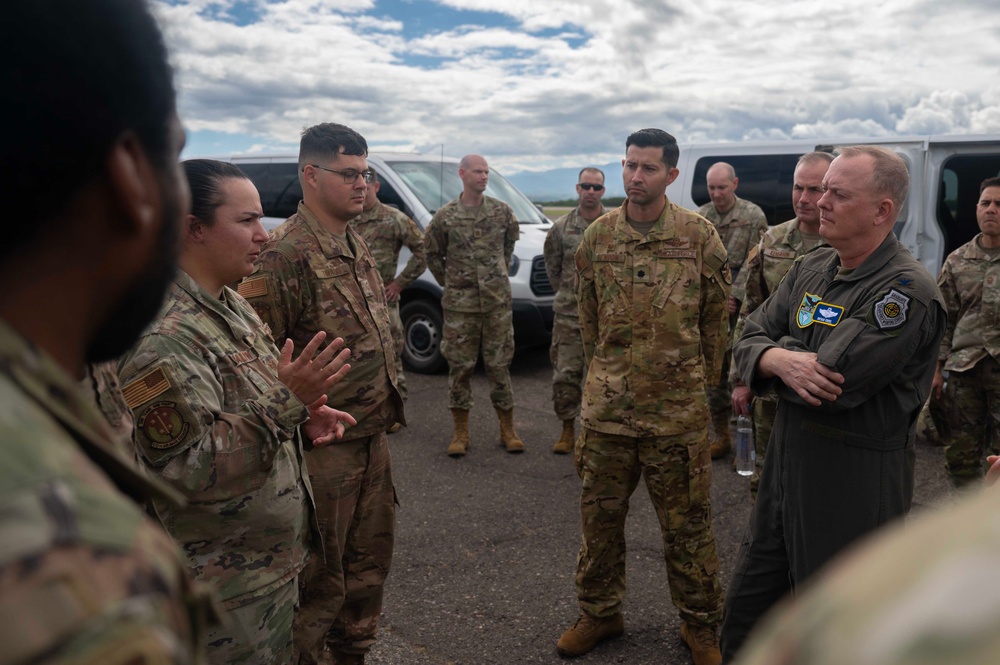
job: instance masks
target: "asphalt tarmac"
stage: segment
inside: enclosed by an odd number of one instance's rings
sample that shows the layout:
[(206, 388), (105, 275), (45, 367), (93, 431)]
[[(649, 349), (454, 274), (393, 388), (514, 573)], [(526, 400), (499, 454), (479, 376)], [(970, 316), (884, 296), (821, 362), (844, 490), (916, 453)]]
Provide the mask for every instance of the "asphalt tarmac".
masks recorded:
[[(575, 563), (580, 541), (579, 486), (571, 455), (555, 455), (549, 452), (562, 427), (552, 412), (551, 377), (547, 348), (518, 352), (511, 369), (516, 404), (514, 420), (527, 452), (511, 456), (500, 446), (497, 419), (490, 403), (488, 380), (480, 367), (472, 380), (476, 405), (470, 415), (471, 447), (465, 458), (453, 459), (444, 454), (453, 429), (447, 405), (447, 376), (408, 373), (407, 427), (389, 437), (399, 503), (394, 558), (387, 586), (379, 640), (365, 661), (372, 665), (477, 665), (566, 662), (557, 655), (554, 643), (578, 616), (574, 585)], [(626, 634), (573, 661), (584, 664), (690, 664), (690, 654), (679, 638), (680, 623), (670, 599), (658, 524), (641, 481), (632, 498), (627, 531), (627, 593), (624, 608)], [(714, 462), (712, 499), (714, 524), (724, 589), (732, 575), (739, 543), (750, 513), (749, 480), (733, 472), (731, 456)], [(945, 478), (942, 449), (918, 445), (915, 513), (948, 500), (952, 495)]]

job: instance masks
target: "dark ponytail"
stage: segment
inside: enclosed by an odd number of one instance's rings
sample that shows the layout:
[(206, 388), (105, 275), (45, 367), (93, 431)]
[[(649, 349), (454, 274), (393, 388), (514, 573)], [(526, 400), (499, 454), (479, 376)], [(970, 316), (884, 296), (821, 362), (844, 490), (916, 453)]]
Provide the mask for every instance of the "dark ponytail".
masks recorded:
[(214, 225), (216, 209), (223, 203), (221, 183), (225, 180), (232, 179), (248, 179), (245, 173), (236, 166), (230, 163), (207, 159), (192, 159), (181, 162), (186, 174), (191, 192), (192, 202), (190, 213), (200, 221), (208, 226)]

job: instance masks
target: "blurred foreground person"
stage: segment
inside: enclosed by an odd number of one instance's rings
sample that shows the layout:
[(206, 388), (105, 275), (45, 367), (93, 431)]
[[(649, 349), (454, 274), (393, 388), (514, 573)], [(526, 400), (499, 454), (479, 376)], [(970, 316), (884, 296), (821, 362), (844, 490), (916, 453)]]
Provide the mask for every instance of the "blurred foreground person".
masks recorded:
[(5, 6), (0, 51), (0, 101), (4, 109), (0, 194), (10, 217), (0, 249), (0, 413), (0, 625), (0, 663), (64, 663), (103, 665), (202, 662), (205, 614), (211, 608), (188, 579), (179, 549), (138, 504), (153, 498), (164, 503), (183, 500), (163, 484), (148, 480), (118, 453), (113, 429), (81, 387), (86, 364), (111, 360), (127, 350), (158, 309), (174, 269), (179, 226), (188, 202), (187, 186), (177, 161), (183, 142), (167, 53), (156, 23), (142, 0), (34, 0)]
[(892, 527), (840, 557), (795, 598), (789, 598), (759, 624), (734, 662), (740, 665), (985, 665), (997, 662), (1000, 645), (1000, 579), (995, 572), (1000, 568), (1000, 490), (992, 488), (969, 495), (954, 505)]
[(907, 194), (909, 179), (905, 161), (890, 150), (875, 146), (846, 147), (830, 165), (823, 182), (825, 192), (820, 199), (820, 233), (831, 247), (817, 248), (795, 263), (770, 298), (746, 319), (744, 333), (733, 348), (739, 374), (757, 396), (776, 389), (779, 400), (757, 499), (727, 595), (721, 647), (727, 661), (737, 652), (747, 634), (768, 609), (854, 540), (909, 511), (914, 487), (915, 429), (918, 412), (929, 394), (938, 348), (946, 322), (941, 296), (931, 277), (891, 233)]
[(353, 418), (325, 406), (325, 391), (348, 371), (341, 339), (316, 353), (324, 337), (321, 333), (291, 362), (293, 343), (287, 340), (280, 353), (248, 302), (227, 286), (250, 273), (267, 235), (260, 221), (263, 214), (256, 188), (235, 165), (209, 160), (190, 160), (183, 163), (192, 192), (192, 213), (186, 217), (177, 272), (159, 316), (119, 363), (122, 391), (135, 419), (133, 439), (145, 468), (182, 492), (190, 502), (182, 509), (154, 500), (152, 508), (187, 555), (191, 576), (212, 586), (226, 610), (224, 625), (210, 632), (207, 639), (209, 662), (267, 665), (292, 661), (292, 617), (298, 598), (297, 576), (305, 566), (313, 505), (301, 440), (318, 447), (338, 439)]
[(582, 483), (580, 506), (583, 537), (577, 562), (576, 587), (580, 613), (576, 623), (559, 638), (556, 650), (566, 658), (589, 653), (600, 641), (620, 636), (625, 631), (622, 609), (625, 593), (626, 552), (625, 529), (631, 495), (642, 477), (660, 523), (671, 598), (682, 619), (681, 637), (691, 650), (695, 665), (717, 665), (721, 659), (717, 633), (723, 602), (710, 502), (711, 474), (705, 377), (719, 372), (726, 345), (728, 297), (731, 280), (725, 249), (715, 228), (698, 215), (671, 202), (665, 195), (666, 187), (677, 178), (679, 150), (674, 137), (659, 129), (642, 129), (628, 136), (622, 174), (628, 201), (588, 226), (576, 255), (580, 325), (588, 369), (582, 404), (583, 434), (575, 445), (574, 458)]

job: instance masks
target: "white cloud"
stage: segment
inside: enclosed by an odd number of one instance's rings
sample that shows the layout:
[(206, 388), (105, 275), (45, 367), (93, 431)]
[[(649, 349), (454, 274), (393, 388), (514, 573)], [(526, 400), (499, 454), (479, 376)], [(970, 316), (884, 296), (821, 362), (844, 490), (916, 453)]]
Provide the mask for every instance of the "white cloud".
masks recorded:
[(483, 152), (496, 167), (508, 171), (604, 161), (620, 156), (626, 134), (641, 126), (661, 126), (685, 142), (803, 137), (871, 136), (899, 133), (1000, 133), (1000, 87), (982, 85), (996, 78), (1000, 41), (980, 38), (969, 48), (971, 34), (995, 34), (1000, 26), (1000, 16), (971, 0), (949, 4), (909, 0), (844, 0), (834, 9), (819, 0), (794, 2), (706, 0), (700, 3), (593, 0), (440, 0), (454, 9), (502, 12), (520, 28), (466, 25), (410, 35), (401, 16), (387, 16), (373, 0), (289, 0), (258, 4), (261, 19), (246, 27), (213, 18), (233, 8), (232, 1), (193, 0), (185, 5), (159, 5), (178, 72), (182, 116), (189, 129), (247, 134), (247, 145), (293, 145), (304, 125), (337, 120), (360, 130), (373, 145), (403, 145), (431, 151), (444, 142), (447, 153)]

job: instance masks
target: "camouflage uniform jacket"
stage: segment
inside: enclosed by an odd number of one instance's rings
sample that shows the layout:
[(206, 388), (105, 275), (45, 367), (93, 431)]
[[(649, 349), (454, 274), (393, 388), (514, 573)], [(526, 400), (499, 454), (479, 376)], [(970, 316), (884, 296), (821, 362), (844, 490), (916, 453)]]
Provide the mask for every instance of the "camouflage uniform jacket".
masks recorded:
[(142, 662), (181, 664), (201, 662), (205, 603), (199, 608), (179, 549), (138, 504), (153, 494), (183, 502), (171, 489), (147, 478), (120, 457), (110, 442), (114, 434), (99, 411), (62, 368), (0, 320), (0, 431), (4, 460), (0, 470), (0, 664), (51, 662), (108, 665)]
[(698, 213), (710, 221), (717, 229), (727, 250), (730, 265), (735, 280), (744, 265), (751, 247), (757, 244), (768, 227), (766, 217), (760, 207), (751, 202), (735, 197), (734, 207), (724, 215), (720, 215), (711, 201), (699, 208)]
[(485, 312), (511, 307), (512, 303), (508, 269), (519, 234), (519, 226), (511, 208), (500, 200), (484, 196), (484, 202), (476, 214), (469, 214), (458, 198), (438, 209), (426, 230), (425, 243), (428, 268), (444, 289), (442, 304), (443, 309), (464, 312)]
[(167, 295), (159, 316), (119, 363), (122, 391), (135, 419), (133, 439), (146, 469), (188, 496), (189, 506), (180, 509), (154, 500), (153, 508), (167, 529), (188, 555), (191, 575), (214, 587), (227, 610), (269, 593), (296, 575), (304, 567), (312, 502), (298, 428), (308, 417), (306, 406), (277, 379), (278, 352), (250, 305), (227, 287), (220, 301), (210, 295), (184, 272), (179, 272)]
[(117, 372), (117, 364), (114, 360), (88, 364), (81, 385), (104, 416), (116, 435), (114, 442), (126, 460), (135, 463), (139, 461), (131, 442), (133, 425), (132, 415), (123, 397)]
[(355, 250), (356, 257), (346, 256), (334, 235), (325, 229), (305, 204), (300, 202), (297, 213), (273, 231), (256, 264), (253, 274), (240, 283), (239, 291), (253, 306), (280, 346), (288, 337), (293, 340), (297, 355), (318, 331), (325, 331), (332, 338), (342, 336), (351, 352), (349, 374), (328, 392), (330, 406), (350, 413), (359, 423), (345, 432), (345, 440), (364, 438), (384, 431), (396, 421), (405, 423), (401, 398), (396, 386), (395, 355), (383, 282), (378, 273), (375, 261), (361, 237), (348, 224), (347, 235)]
[[(733, 334), (734, 342), (742, 333), (746, 317), (764, 302), (775, 290), (798, 256), (804, 255), (816, 247), (807, 248), (806, 243), (799, 229), (798, 219), (793, 219), (767, 229), (759, 243), (750, 250), (744, 268), (735, 280), (731, 294), (742, 303), (739, 318)], [(729, 380), (735, 384), (742, 383), (737, 374), (735, 364), (731, 364)], [(773, 401), (777, 398), (772, 391), (763, 397)], [(816, 246), (826, 246), (825, 240), (821, 238)]]
[(945, 369), (960, 372), (970, 369), (988, 355), (1000, 361), (1000, 253), (989, 254), (979, 246), (981, 233), (969, 242), (958, 248), (947, 257), (938, 279), (938, 285), (943, 296), (948, 316), (948, 324), (938, 357)]
[(580, 322), (588, 371), (584, 390), (582, 414), (584, 426), (595, 431), (626, 436), (667, 436), (698, 430), (708, 421), (704, 377), (719, 375), (727, 341), (728, 297), (731, 279), (724, 246), (715, 229), (701, 217), (666, 200), (665, 210), (645, 237), (636, 231), (626, 221), (627, 203), (597, 220), (586, 230), (576, 256)]
[[(576, 278), (575, 255), (587, 227), (592, 223), (585, 220), (577, 208), (556, 220), (546, 235), (543, 252), (546, 269), (550, 282), (555, 292), (553, 303), (553, 312), (559, 316), (577, 318), (579, 310), (576, 295)], [(599, 216), (607, 213), (602, 205)]]
[[(416, 223), (404, 213), (378, 201), (373, 209), (350, 221), (351, 227), (365, 240), (378, 268), (381, 279), (386, 284), (395, 281), (400, 288), (404, 288), (417, 278), (426, 268), (423, 235)], [(411, 255), (403, 271), (397, 277), (396, 272), (400, 249), (404, 246), (408, 247)]]

